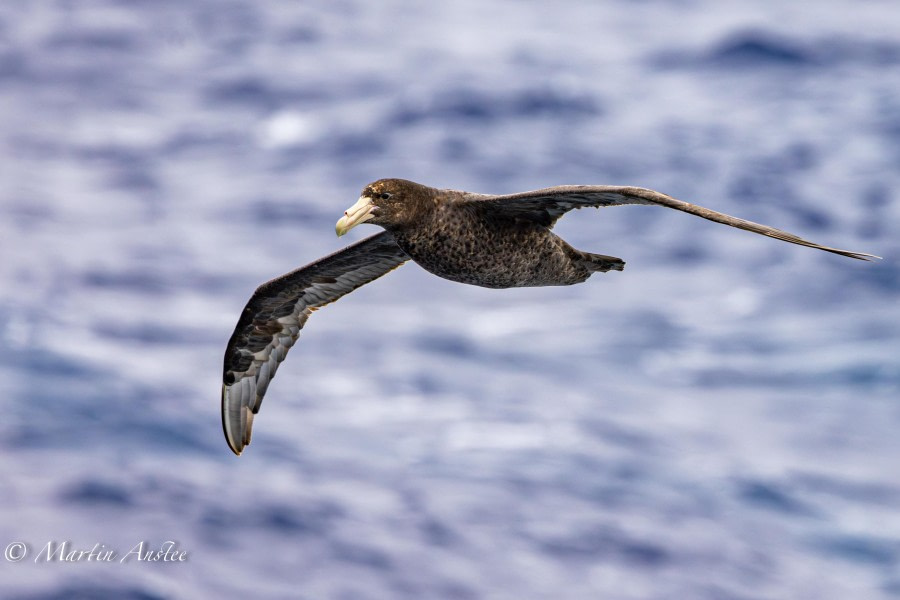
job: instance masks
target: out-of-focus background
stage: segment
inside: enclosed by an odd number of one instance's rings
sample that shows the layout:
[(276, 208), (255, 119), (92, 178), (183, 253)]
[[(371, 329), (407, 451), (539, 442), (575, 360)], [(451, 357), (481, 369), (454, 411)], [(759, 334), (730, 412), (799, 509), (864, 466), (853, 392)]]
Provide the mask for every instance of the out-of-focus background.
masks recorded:
[[(712, 2), (313, 1), (59, 1), (5, 3), (0, 10), (0, 536), (0, 596), (19, 599), (233, 597), (331, 599), (872, 599), (900, 597), (900, 19), (895, 2)], [(315, 314), (269, 390), (249, 448), (239, 460), (229, 452), (219, 426), (221, 357), (239, 312), (257, 284), (342, 247), (332, 225), (368, 181), (390, 176), (485, 193), (506, 193), (565, 183), (636, 184), (833, 245), (885, 256), (872, 265), (751, 235), (673, 211), (633, 206), (569, 214), (557, 229), (577, 248), (624, 257), (628, 268), (573, 287), (495, 291), (447, 283), (410, 264)], [(156, 550), (172, 540), (188, 562), (117, 561), (139, 543)], [(41, 560), (65, 541), (67, 550), (117, 551), (115, 562)], [(376, 232), (361, 226), (348, 239)]]

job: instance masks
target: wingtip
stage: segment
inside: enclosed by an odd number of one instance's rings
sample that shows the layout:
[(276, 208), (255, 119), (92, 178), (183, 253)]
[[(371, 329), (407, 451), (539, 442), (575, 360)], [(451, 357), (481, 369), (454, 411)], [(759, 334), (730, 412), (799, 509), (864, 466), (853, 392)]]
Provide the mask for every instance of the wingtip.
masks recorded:
[[(230, 411), (227, 398), (228, 387), (224, 383), (222, 387), (221, 404), (221, 408), (223, 433), (230, 450), (237, 456), (241, 455), (244, 448), (249, 444), (249, 439), (245, 445), (243, 439), (243, 435), (237, 436), (233, 430), (233, 419), (230, 418)], [(240, 423), (240, 418), (238, 417), (236, 422)], [(238, 429), (242, 429), (239, 425)]]
[(226, 434), (226, 441), (229, 448), (235, 456), (241, 456), (243, 451), (246, 446), (243, 444), (231, 438)]
[(831, 251), (838, 254), (848, 257), (869, 262), (873, 262), (876, 260), (884, 260), (881, 256), (876, 255), (867, 253), (857, 252), (841, 250), (836, 250), (828, 249)]

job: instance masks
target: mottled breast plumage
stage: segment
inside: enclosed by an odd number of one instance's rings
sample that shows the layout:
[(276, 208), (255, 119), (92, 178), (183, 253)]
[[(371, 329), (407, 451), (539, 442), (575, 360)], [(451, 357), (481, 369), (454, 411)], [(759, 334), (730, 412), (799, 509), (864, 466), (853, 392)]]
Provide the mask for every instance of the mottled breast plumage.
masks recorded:
[(450, 205), (436, 209), (429, 219), (412, 226), (392, 230), (398, 245), (419, 265), (435, 275), (457, 282), (492, 288), (500, 288), (551, 285), (566, 285), (581, 282), (589, 276), (591, 271), (583, 266), (578, 252), (544, 226), (532, 222), (500, 217), (486, 218), (485, 210), (469, 205)]

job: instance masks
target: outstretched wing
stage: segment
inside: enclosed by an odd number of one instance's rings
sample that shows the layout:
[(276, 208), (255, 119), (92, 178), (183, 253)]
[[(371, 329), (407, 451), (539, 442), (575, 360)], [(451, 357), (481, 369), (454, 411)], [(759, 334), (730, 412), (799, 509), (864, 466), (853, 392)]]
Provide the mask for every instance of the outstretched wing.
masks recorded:
[(538, 222), (550, 228), (564, 214), (573, 209), (631, 204), (658, 205), (682, 211), (713, 221), (792, 243), (862, 260), (881, 258), (871, 254), (849, 251), (825, 246), (803, 239), (793, 234), (771, 227), (735, 217), (673, 198), (664, 194), (644, 188), (616, 186), (565, 185), (516, 194), (498, 196), (469, 194), (468, 199), (482, 203), (503, 214), (513, 217)]
[(230, 448), (239, 455), (250, 442), (253, 415), (257, 413), (268, 385), (312, 311), (333, 301), (403, 264), (409, 258), (399, 247), (389, 232), (382, 232), (262, 285), (255, 292), (246, 305), (229, 341), (225, 352), (221, 410), (224, 433)]

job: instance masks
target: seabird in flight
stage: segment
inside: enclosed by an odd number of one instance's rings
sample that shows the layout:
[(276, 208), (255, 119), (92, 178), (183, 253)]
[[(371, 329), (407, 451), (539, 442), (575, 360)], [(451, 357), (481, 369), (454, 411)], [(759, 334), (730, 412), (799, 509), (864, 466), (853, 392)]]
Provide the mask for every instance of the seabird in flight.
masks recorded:
[(411, 259), (429, 272), (452, 281), (492, 288), (580, 284), (594, 273), (623, 269), (625, 262), (620, 258), (576, 250), (550, 230), (558, 219), (572, 209), (633, 204), (662, 206), (777, 239), (861, 260), (869, 260), (880, 257), (820, 245), (780, 230), (717, 212), (645, 188), (596, 185), (567, 185), (508, 195), (486, 195), (454, 190), (440, 190), (402, 179), (382, 179), (366, 186), (357, 202), (337, 221), (336, 232), (340, 236), (361, 223), (377, 224), (385, 230), (260, 286), (247, 302), (225, 351), (221, 409), (225, 437), (232, 451), (239, 455), (250, 442), (252, 422), (272, 377), (299, 335), (311, 312), (378, 278)]

